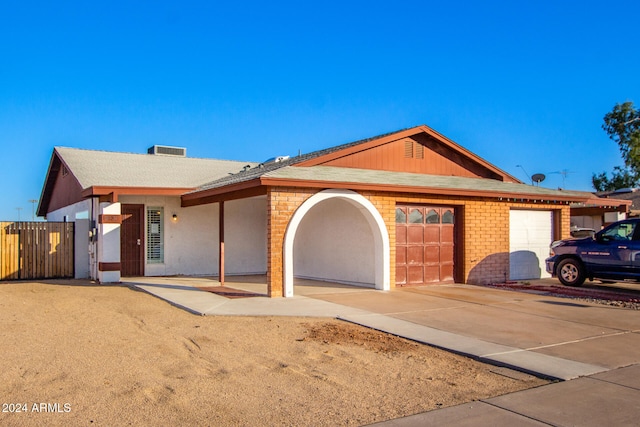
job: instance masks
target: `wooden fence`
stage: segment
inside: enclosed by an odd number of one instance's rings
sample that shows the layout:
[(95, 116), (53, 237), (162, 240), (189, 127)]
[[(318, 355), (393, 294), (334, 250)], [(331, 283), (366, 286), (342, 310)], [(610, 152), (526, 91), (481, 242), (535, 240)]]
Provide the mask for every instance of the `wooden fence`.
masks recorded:
[(0, 280), (15, 280), (61, 278), (74, 278), (74, 223), (56, 222), (0, 222)]

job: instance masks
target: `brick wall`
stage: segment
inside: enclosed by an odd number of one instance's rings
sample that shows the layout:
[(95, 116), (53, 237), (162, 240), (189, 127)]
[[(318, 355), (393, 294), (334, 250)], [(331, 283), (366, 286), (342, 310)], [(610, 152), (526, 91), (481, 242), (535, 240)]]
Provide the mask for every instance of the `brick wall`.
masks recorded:
[(284, 239), (287, 227), (295, 211), (301, 204), (318, 191), (317, 189), (297, 188), (269, 188), (267, 194), (267, 227), (268, 231), (267, 242), (267, 275), (268, 293), (270, 297), (278, 297), (283, 296), (283, 253)]
[[(509, 213), (511, 209), (533, 209), (554, 210), (556, 239), (569, 237), (570, 223), (570, 209), (568, 205), (559, 203), (553, 204), (528, 201), (502, 200), (478, 198), (454, 199), (442, 196), (426, 197), (412, 194), (363, 191), (359, 193), (369, 200), (379, 211), (386, 224), (390, 243), (390, 270), (391, 286), (395, 287), (395, 267), (396, 251), (395, 212), (396, 204), (413, 203), (452, 206), (456, 208), (456, 251), (456, 282), (482, 284), (509, 280)], [(320, 190), (305, 188), (269, 188), (267, 196), (268, 222), (268, 238), (267, 279), (269, 296), (283, 296), (283, 248), (286, 229), (296, 209), (305, 201)]]

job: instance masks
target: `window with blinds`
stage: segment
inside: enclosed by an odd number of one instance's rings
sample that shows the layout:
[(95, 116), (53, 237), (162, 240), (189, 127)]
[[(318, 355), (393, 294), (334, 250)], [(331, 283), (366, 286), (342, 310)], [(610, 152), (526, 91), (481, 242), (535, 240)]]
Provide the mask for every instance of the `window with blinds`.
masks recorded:
[(147, 263), (164, 263), (163, 229), (163, 208), (159, 207), (149, 207), (147, 210)]

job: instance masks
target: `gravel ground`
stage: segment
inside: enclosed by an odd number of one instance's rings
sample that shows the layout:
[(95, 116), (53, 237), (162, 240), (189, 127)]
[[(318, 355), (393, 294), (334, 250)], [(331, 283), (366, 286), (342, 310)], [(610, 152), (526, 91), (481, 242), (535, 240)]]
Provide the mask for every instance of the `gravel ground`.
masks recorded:
[(605, 305), (624, 308), (634, 310), (640, 310), (640, 284), (621, 283), (616, 286), (616, 284), (608, 284), (604, 285), (600, 282), (587, 282), (581, 287), (570, 287), (564, 286), (558, 283), (550, 283), (545, 281), (535, 282), (522, 281), (524, 282), (512, 282), (487, 285), (489, 287), (511, 290), (530, 293), (535, 293)]

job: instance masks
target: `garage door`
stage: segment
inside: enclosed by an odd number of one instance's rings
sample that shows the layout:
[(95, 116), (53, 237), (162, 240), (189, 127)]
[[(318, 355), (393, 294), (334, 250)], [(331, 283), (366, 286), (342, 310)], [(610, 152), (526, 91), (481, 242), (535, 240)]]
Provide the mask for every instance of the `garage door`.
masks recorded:
[(454, 208), (450, 207), (409, 205), (407, 206), (397, 206), (396, 213), (396, 284), (401, 286), (430, 284), (448, 282), (453, 282), (454, 262)]
[(518, 280), (537, 279), (550, 276), (545, 272), (545, 260), (549, 254), (549, 246), (553, 239), (553, 212), (537, 210), (510, 210), (510, 280)]

